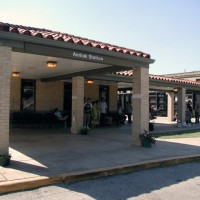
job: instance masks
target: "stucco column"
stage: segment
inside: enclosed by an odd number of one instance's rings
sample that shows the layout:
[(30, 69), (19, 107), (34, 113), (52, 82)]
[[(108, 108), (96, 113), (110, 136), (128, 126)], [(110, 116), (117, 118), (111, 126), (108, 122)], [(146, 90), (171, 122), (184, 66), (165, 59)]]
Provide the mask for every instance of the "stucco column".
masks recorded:
[(9, 124), (10, 106), (10, 92), (11, 74), (12, 70), (11, 63), (11, 59), (12, 51), (10, 47), (0, 46), (0, 130), (0, 154), (4, 154), (8, 153), (9, 149)]
[(186, 89), (184, 88), (178, 88), (178, 105), (177, 109), (178, 109), (177, 113), (178, 115), (177, 117), (179, 121), (184, 122), (185, 122), (185, 118), (186, 106), (186, 101), (185, 103), (186, 95)]
[(132, 144), (135, 145), (140, 145), (140, 141), (139, 134), (144, 132), (144, 130), (149, 130), (149, 75), (149, 68), (135, 68), (133, 72), (133, 89), (132, 102), (133, 114), (132, 133)]
[(167, 115), (168, 121), (173, 121), (174, 119), (174, 92), (167, 92), (168, 101), (167, 110)]
[(83, 126), (83, 115), (84, 97), (84, 77), (73, 77), (72, 80), (72, 123), (71, 132), (75, 134), (79, 133), (80, 130)]

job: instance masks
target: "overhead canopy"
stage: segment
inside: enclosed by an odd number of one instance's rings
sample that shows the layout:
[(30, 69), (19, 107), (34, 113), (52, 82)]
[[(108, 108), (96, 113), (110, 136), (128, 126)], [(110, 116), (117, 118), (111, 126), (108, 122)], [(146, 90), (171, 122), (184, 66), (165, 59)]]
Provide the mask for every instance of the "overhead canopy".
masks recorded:
[[(17, 71), (21, 73), (21, 78), (26, 78), (39, 79), (43, 81), (47, 81), (66, 80), (70, 79), (74, 76), (83, 76), (91, 79), (111, 81), (119, 82), (119, 87), (131, 87), (133, 69), (139, 67), (149, 67), (154, 61), (149, 54), (139, 51), (105, 43), (76, 36), (44, 29), (16, 25), (4, 23), (0, 23), (0, 45), (3, 45), (12, 47), (12, 63), (13, 71)], [(150, 84), (150, 88), (165, 88), (165, 90), (172, 90), (178, 87), (184, 87), (195, 90), (199, 90), (200, 83), (192, 81), (176, 78), (169, 78), (165, 76), (161, 76), (149, 75)], [(47, 61), (57, 61), (57, 67), (52, 69), (47, 68)]]
[[(122, 70), (129, 70), (138, 67), (147, 67), (155, 61), (150, 58), (149, 54), (134, 50), (100, 42), (67, 34), (44, 29), (14, 25), (5, 23), (0, 23), (0, 45), (3, 45), (12, 47), (12, 62), (13, 70), (20, 72), (22, 78), (27, 78), (40, 79), (43, 81), (50, 81), (71, 79), (74, 76), (80, 75), (85, 77), (90, 76), (95, 76), (100, 80), (104, 75)], [(57, 67), (53, 69), (47, 68), (46, 63), (51, 60), (57, 62)]]
[[(149, 79), (150, 89), (163, 90), (174, 90), (178, 88), (185, 88), (189, 90), (200, 90), (200, 82), (185, 79), (177, 78), (173, 78), (165, 76), (157, 75), (149, 75)], [(133, 70), (129, 70), (127, 71), (115, 72), (113, 77), (120, 79), (121, 78), (125, 84), (121, 83), (121, 88), (128, 88), (132, 87), (132, 80)], [(116, 77), (117, 76), (119, 77)], [(126, 84), (127, 83), (129, 84)]]

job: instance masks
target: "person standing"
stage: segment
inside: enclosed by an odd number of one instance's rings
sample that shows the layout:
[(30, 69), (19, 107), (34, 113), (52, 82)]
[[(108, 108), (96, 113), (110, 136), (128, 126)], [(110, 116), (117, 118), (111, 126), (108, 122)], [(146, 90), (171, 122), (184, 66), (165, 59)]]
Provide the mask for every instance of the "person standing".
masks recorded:
[(105, 99), (102, 97), (101, 96), (100, 107), (100, 126), (105, 126), (105, 120), (108, 107), (106, 101), (105, 103)]
[(118, 105), (118, 125), (124, 124), (126, 119), (126, 116), (123, 108), (120, 102)]
[(97, 107), (97, 103), (95, 100), (92, 104), (91, 117), (91, 123), (93, 127), (99, 126), (98, 112)]
[(186, 123), (189, 124), (187, 123), (191, 124), (192, 122), (191, 123), (192, 113), (192, 109), (191, 102), (189, 99), (187, 103), (186, 117)]
[(131, 117), (132, 115), (132, 107), (130, 103), (128, 101), (126, 104), (126, 113), (128, 117), (128, 123), (132, 123)]
[(90, 129), (91, 118), (92, 104), (90, 99), (89, 97), (84, 105), (84, 123), (83, 127), (89, 129)]
[(100, 126), (100, 117), (101, 113), (100, 108), (100, 104), (99, 100), (96, 100), (96, 104), (97, 116), (99, 124)]
[(198, 101), (196, 101), (195, 106), (195, 122), (196, 124), (199, 123), (199, 117), (200, 105)]
[(187, 103), (187, 108), (190, 112), (192, 115), (192, 110), (191, 101), (189, 99)]

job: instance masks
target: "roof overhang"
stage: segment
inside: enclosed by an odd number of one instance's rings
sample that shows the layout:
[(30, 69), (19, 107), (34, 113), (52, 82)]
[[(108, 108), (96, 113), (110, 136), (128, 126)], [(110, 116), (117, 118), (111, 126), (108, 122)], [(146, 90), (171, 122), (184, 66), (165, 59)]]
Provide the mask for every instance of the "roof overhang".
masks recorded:
[[(133, 69), (139, 67), (149, 67), (149, 65), (155, 61), (153, 59), (136, 56), (113, 51), (76, 44), (35, 37), (8, 32), (0, 31), (0, 45), (7, 46), (11, 47), (14, 54), (12, 62), (13, 66), (15, 65), (23, 76), (26, 79), (26, 73), (28, 78), (32, 77), (44, 81), (50, 81), (71, 79), (74, 76), (80, 75), (86, 77), (92, 75), (99, 75), (104, 76), (104, 74), (124, 70), (128, 70)], [(41, 71), (40, 68), (45, 67), (46, 61), (50, 58), (48, 57), (58, 60), (58, 64), (63, 63), (63, 65), (60, 65), (60, 70), (54, 70), (52, 74), (46, 70)], [(27, 74), (26, 67), (24, 63), (29, 63), (29, 67), (28, 65), (27, 68), (35, 69), (35, 77), (30, 74), (31, 73)], [(30, 58), (32, 54), (34, 58), (34, 61)], [(41, 60), (41, 63), (37, 62), (37, 60)], [(39, 66), (35, 66), (38, 64)]]
[(173, 88), (173, 90), (177, 89), (178, 88), (186, 88), (188, 90), (200, 90), (200, 85), (197, 85), (189, 83), (174, 82), (165, 80), (159, 80), (151, 79), (150, 77), (149, 83), (151, 86), (152, 89), (154, 86), (159, 87), (165, 87), (165, 88), (169, 87)]
[[(2, 23), (0, 23), (0, 45), (4, 46), (8, 46), (12, 48), (12, 65), (19, 70), (22, 75), (22, 78), (30, 78), (39, 79), (43, 81), (49, 81), (68, 80), (75, 76), (83, 76), (89, 79), (102, 80), (128, 84), (132, 85), (132, 77), (116, 74), (115, 72), (130, 70), (142, 67), (149, 68), (150, 64), (154, 63), (154, 60), (150, 58), (150, 55), (145, 53), (109, 44), (107, 44), (96, 41), (48, 30)], [(186, 89), (199, 90), (199, 85), (174, 80), (170, 80), (162, 78), (153, 77), (149, 76), (150, 88), (166, 88), (170, 89), (181, 87), (185, 87)], [(46, 64), (49, 59), (56, 60), (59, 67), (53, 70), (47, 69)]]
[[(150, 90), (156, 90), (169, 91), (173, 91), (177, 89), (178, 88), (185, 88), (188, 90), (200, 90), (200, 84), (194, 84), (193, 81), (188, 81), (182, 82), (178, 80), (180, 79), (173, 79), (177, 81), (164, 80), (160, 79), (159, 78), (155, 79), (156, 75), (153, 76), (154, 78), (151, 77), (151, 75), (149, 75), (149, 84)], [(122, 88), (130, 90), (132, 87), (132, 83), (133, 81), (132, 76), (128, 76), (116, 74), (112, 74), (114, 75), (106, 75), (105, 79), (114, 81), (119, 82), (120, 79), (119, 88)], [(93, 77), (88, 77), (91, 78)], [(158, 77), (160, 77), (159, 75)], [(125, 83), (127, 84), (124, 84)]]

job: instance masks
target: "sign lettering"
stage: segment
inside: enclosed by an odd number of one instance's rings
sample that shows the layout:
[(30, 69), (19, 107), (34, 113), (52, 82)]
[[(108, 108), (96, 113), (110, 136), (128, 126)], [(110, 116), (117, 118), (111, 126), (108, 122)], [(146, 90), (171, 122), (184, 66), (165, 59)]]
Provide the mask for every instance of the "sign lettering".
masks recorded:
[(97, 55), (83, 53), (77, 52), (73, 52), (73, 57), (77, 57), (82, 58), (88, 60), (90, 60), (103, 61), (103, 57), (101, 57)]

